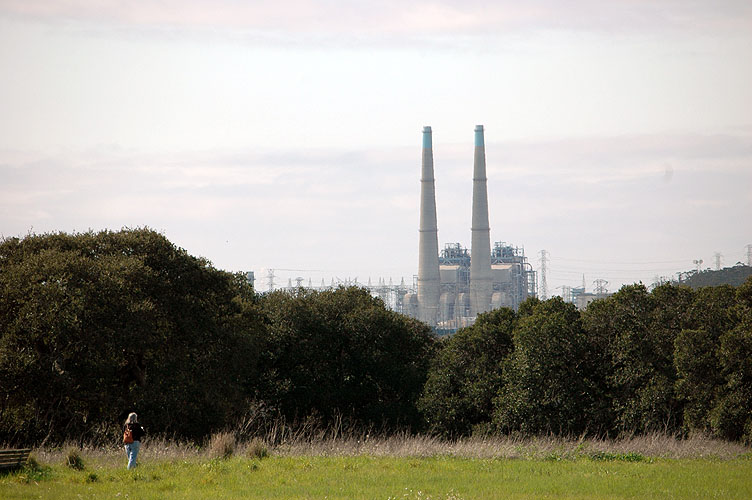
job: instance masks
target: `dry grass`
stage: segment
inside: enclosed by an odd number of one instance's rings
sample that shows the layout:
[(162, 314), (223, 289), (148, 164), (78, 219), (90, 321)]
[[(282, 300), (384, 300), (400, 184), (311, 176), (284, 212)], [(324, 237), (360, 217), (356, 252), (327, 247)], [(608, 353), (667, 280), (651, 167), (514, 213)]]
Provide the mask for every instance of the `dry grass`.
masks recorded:
[[(45, 447), (33, 449), (34, 456), (42, 463), (64, 463), (68, 453), (72, 449), (76, 449), (80, 455), (88, 461), (92, 461), (100, 463), (107, 463), (125, 460), (125, 454), (123, 445), (115, 444), (104, 446), (89, 444), (80, 445), (69, 443), (56, 447)], [(199, 454), (201, 447), (189, 442), (158, 437), (145, 440), (142, 444), (140, 454), (147, 454), (152, 459), (185, 459), (195, 457)]]
[(264, 458), (269, 455), (269, 450), (267, 445), (263, 439), (259, 438), (253, 438), (249, 441), (244, 443), (239, 447), (241, 451), (240, 452), (241, 454), (250, 458), (255, 458), (260, 459)]
[(211, 458), (230, 458), (234, 453), (237, 445), (235, 435), (229, 432), (220, 432), (212, 435), (209, 444), (208, 453)]
[[(616, 439), (575, 438), (570, 439), (553, 436), (523, 437), (503, 436), (472, 437), (455, 440), (448, 440), (429, 436), (404, 433), (387, 436), (366, 433), (329, 432), (290, 434), (281, 439), (279, 433), (263, 437), (252, 437), (236, 441), (235, 434), (227, 432), (215, 434), (207, 446), (201, 447), (191, 443), (158, 438), (145, 440), (142, 445), (141, 456), (154, 460), (183, 460), (205, 456), (226, 457), (235, 453), (252, 458), (262, 458), (267, 455), (288, 456), (338, 456), (419, 457), (448, 456), (472, 458), (541, 459), (569, 459), (607, 454), (620, 455), (635, 454), (647, 457), (679, 459), (700, 458), (732, 459), (744, 454), (752, 454), (752, 447), (699, 435), (682, 438), (660, 433)], [(86, 461), (115, 462), (126, 459), (121, 446), (100, 447), (75, 447)], [(60, 447), (34, 449), (35, 456), (43, 463), (63, 463), (72, 446), (68, 444)]]
[(448, 440), (427, 436), (417, 436), (404, 434), (385, 438), (367, 436), (319, 440), (305, 440), (280, 444), (272, 449), (272, 453), (280, 455), (343, 456), (361, 455), (411, 457), (450, 456), (474, 458), (541, 459), (556, 457), (564, 459), (606, 453), (618, 455), (637, 454), (649, 457), (676, 458), (709, 458), (731, 459), (750, 452), (750, 448), (740, 444), (699, 436), (682, 439), (661, 434), (655, 434), (619, 439), (569, 439), (552, 436), (519, 438), (502, 436)]

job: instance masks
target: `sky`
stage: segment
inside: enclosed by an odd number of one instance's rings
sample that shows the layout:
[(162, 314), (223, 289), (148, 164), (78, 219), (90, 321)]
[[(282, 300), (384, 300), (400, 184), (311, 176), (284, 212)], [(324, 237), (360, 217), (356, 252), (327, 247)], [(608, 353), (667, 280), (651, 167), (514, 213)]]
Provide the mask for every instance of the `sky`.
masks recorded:
[(117, 0), (0, 0), (0, 236), (146, 227), (159, 231), (179, 246), (227, 271), (255, 271), (258, 289), (267, 289), (270, 269), (278, 287), (299, 276), (316, 284), (340, 280), (412, 280), (417, 268), (422, 126), (432, 126), (440, 248), (455, 241), (469, 247), (474, 126), (485, 125), (491, 240), (522, 246), (533, 268), (540, 270), (541, 251), (545, 249), (547, 295), (606, 279), (608, 291), (688, 270), (746, 263), (752, 234), (752, 8), (750, 1), (645, 0), (501, 1), (462, 0), (364, 1)]

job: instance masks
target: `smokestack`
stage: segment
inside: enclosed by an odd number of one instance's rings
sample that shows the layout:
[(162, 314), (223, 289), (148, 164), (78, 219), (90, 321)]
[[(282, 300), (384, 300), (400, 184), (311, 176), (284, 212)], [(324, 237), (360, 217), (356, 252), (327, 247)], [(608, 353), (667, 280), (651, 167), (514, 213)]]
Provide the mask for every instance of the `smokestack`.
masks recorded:
[(490, 306), (492, 290), (492, 281), (490, 251), (490, 229), (489, 222), (484, 137), (484, 130), (482, 125), (476, 125), (475, 132), (473, 189), (471, 241), (470, 296), (470, 311), (472, 316), (490, 310)]
[(432, 146), (432, 131), (430, 126), (424, 126), (423, 131), (421, 188), (419, 242), (418, 291), (419, 319), (431, 325), (436, 325), (440, 293), (440, 282), (438, 252), (438, 236)]

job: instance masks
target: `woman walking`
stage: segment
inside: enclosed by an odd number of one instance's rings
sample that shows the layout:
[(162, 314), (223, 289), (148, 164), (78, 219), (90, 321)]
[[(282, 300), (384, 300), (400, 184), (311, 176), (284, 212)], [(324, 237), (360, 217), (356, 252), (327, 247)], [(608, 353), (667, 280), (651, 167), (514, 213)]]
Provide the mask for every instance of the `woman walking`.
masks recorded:
[(127, 468), (130, 469), (136, 467), (137, 463), (136, 463), (142, 437), (146, 434), (142, 426), (137, 421), (137, 413), (130, 413), (125, 423), (123, 435), (123, 441), (128, 461)]

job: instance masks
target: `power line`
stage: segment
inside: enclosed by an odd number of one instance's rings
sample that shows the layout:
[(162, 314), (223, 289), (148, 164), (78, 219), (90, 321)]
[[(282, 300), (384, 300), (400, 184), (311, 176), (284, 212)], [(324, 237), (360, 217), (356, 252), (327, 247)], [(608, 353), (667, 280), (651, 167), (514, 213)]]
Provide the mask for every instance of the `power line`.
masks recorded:
[(557, 260), (572, 262), (592, 263), (613, 264), (626, 264), (628, 265), (633, 264), (637, 265), (648, 264), (668, 264), (675, 263), (677, 264), (686, 263), (688, 259), (677, 260), (663, 261), (626, 261), (622, 260), (614, 261), (597, 260), (587, 259), (582, 259), (566, 258), (558, 257), (553, 260)]

